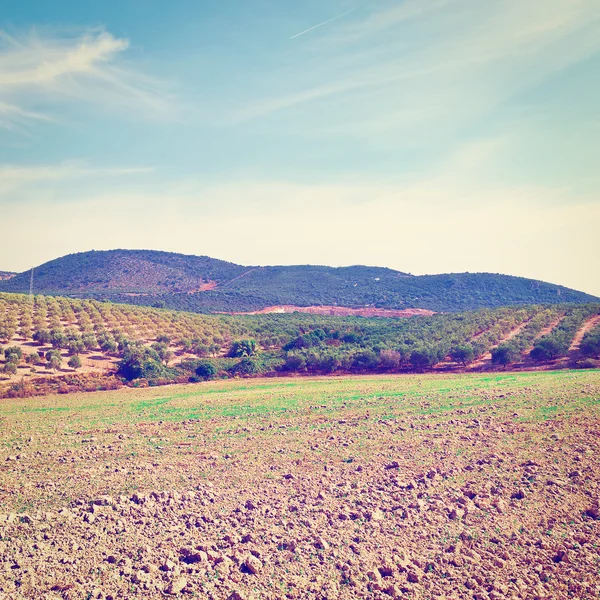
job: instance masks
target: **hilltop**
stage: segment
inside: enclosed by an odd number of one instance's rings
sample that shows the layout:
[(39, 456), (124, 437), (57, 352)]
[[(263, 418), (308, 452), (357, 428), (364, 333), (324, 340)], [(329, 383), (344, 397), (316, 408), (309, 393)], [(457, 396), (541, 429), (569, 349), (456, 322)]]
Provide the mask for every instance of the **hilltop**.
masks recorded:
[[(195, 256), (149, 250), (112, 250), (77, 253), (50, 261), (34, 269), (34, 293), (98, 299), (206, 313), (225, 312), (253, 312), (275, 307), (345, 307), (354, 309), (371, 308), (396, 310), (420, 309), (438, 312), (449, 312), (499, 306), (552, 303), (584, 303), (599, 300), (593, 296), (562, 286), (525, 278), (491, 273), (459, 273), (417, 276), (383, 267), (362, 266), (336, 267), (308, 265), (284, 266), (245, 266), (204, 256)], [(24, 272), (0, 283), (0, 291), (23, 293), (29, 291), (30, 273)]]
[(5, 271), (0, 271), (0, 281), (10, 279), (17, 275), (17, 273)]

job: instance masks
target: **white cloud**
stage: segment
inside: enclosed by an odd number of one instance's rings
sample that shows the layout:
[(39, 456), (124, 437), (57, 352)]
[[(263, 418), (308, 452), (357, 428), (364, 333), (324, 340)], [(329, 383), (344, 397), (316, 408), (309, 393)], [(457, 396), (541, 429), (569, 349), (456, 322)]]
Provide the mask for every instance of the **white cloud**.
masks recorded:
[(19, 37), (10, 36), (0, 29), (0, 126), (7, 128), (32, 120), (49, 119), (51, 115), (49, 104), (75, 101), (109, 109), (124, 108), (143, 116), (168, 116), (172, 108), (172, 99), (165, 90), (166, 83), (144, 74), (123, 60), (123, 55), (129, 47), (129, 40), (115, 37), (101, 28), (74, 35), (41, 33), (35, 29)]

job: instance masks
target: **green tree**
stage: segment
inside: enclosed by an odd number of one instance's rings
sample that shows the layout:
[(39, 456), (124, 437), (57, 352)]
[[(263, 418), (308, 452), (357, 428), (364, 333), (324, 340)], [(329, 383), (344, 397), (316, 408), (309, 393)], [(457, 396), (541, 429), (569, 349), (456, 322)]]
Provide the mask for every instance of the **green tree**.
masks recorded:
[(561, 341), (556, 339), (553, 337), (545, 337), (535, 343), (534, 347), (530, 353), (531, 358), (537, 361), (553, 360), (565, 354), (568, 349)]
[(234, 342), (231, 347), (229, 352), (229, 356), (234, 358), (247, 357), (251, 357), (256, 355), (258, 351), (258, 345), (255, 339), (245, 339), (243, 340), (239, 340)]
[(3, 373), (10, 375), (16, 374), (17, 372), (17, 364), (13, 362), (9, 361), (4, 364), (3, 369)]
[(82, 361), (78, 355), (72, 355), (69, 359), (67, 365), (71, 368), (75, 370), (79, 369), (82, 365)]
[(257, 360), (253, 358), (248, 357), (243, 359), (234, 365), (230, 370), (233, 375), (242, 376), (249, 376), (258, 375), (262, 373), (262, 366)]
[(33, 334), (33, 340), (37, 342), (40, 345), (46, 345), (51, 343), (52, 337), (50, 331), (47, 329), (37, 329)]
[(458, 362), (465, 366), (469, 363), (472, 362), (475, 356), (474, 348), (469, 344), (463, 344), (453, 348), (450, 352), (450, 357), (456, 362)]
[(117, 373), (129, 381), (142, 378), (151, 379), (170, 378), (173, 374), (162, 362), (158, 354), (154, 349), (146, 347), (140, 344), (132, 344), (127, 347), (124, 353), (122, 360), (118, 363)]
[(68, 350), (70, 355), (74, 356), (79, 354), (85, 351), (85, 345), (83, 340), (79, 338), (74, 339), (69, 339), (66, 346)]
[(593, 357), (600, 357), (600, 331), (592, 331), (585, 335), (580, 345), (580, 351), (584, 356)]
[(33, 353), (28, 354), (26, 358), (26, 363), (31, 365), (34, 366), (39, 364), (43, 361), (37, 352), (33, 352)]
[(23, 357), (23, 352), (21, 348), (17, 346), (11, 346), (4, 349), (5, 360), (10, 361), (18, 363)]
[(505, 343), (491, 350), (492, 363), (495, 365), (500, 365), (504, 367), (519, 360), (521, 356), (519, 349), (511, 343)]
[(352, 363), (353, 368), (360, 370), (370, 370), (376, 368), (379, 364), (379, 358), (376, 353), (370, 350), (365, 350), (367, 351), (360, 352), (354, 355)]
[(217, 375), (218, 371), (217, 367), (212, 362), (208, 361), (199, 362), (195, 372), (196, 376), (206, 381), (212, 379)]

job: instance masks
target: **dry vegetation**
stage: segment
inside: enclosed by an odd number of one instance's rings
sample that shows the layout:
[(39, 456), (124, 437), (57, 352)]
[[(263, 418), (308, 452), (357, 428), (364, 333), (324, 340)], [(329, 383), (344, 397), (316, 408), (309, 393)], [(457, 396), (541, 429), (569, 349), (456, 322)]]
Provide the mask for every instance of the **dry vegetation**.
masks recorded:
[(216, 599), (343, 598), (454, 598), (459, 599), (544, 598), (596, 599), (600, 594), (600, 372), (594, 370), (529, 373), (221, 381), (199, 385), (6, 400), (0, 405), (0, 598), (158, 598), (167, 595)]

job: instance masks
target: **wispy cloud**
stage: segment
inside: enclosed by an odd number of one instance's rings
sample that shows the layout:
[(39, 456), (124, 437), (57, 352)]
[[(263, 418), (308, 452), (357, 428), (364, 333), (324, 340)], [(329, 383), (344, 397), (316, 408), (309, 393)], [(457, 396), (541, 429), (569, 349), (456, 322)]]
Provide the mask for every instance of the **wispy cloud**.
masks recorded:
[(343, 13), (308, 28), (292, 36), (288, 39), (294, 39), (310, 32), (334, 21), (336, 21), (356, 11), (357, 7), (347, 11)]
[[(375, 12), (338, 29), (337, 33), (320, 40), (313, 53), (314, 64), (298, 66), (296, 71), (286, 63), (286, 72), (258, 76), (264, 95), (233, 112), (231, 122), (238, 123), (310, 104), (313, 114), (320, 114), (316, 103), (331, 99), (345, 104), (354, 114), (347, 124), (351, 129), (367, 110), (366, 119), (384, 119), (392, 113), (420, 113), (429, 120), (432, 114), (454, 120), (462, 114), (475, 117), (600, 50), (600, 3), (596, 0), (505, 0), (501, 2), (481, 2), (477, 0), (410, 0)], [(351, 108), (354, 94), (369, 93), (369, 97), (359, 97)]]
[(30, 120), (45, 121), (51, 121), (51, 118), (40, 113), (24, 109), (15, 105), (0, 101), (0, 128), (10, 129), (14, 129), (20, 126)]
[(115, 37), (103, 29), (87, 30), (76, 35), (57, 32), (40, 31), (33, 29), (24, 34), (10, 35), (5, 31), (0, 30), (0, 126), (7, 128), (33, 120), (46, 120), (52, 118), (51, 107), (58, 102), (74, 101), (102, 107), (106, 109), (127, 109), (143, 116), (164, 116), (170, 114), (172, 103), (164, 82), (145, 74), (124, 60), (123, 56), (129, 47), (129, 40)]

